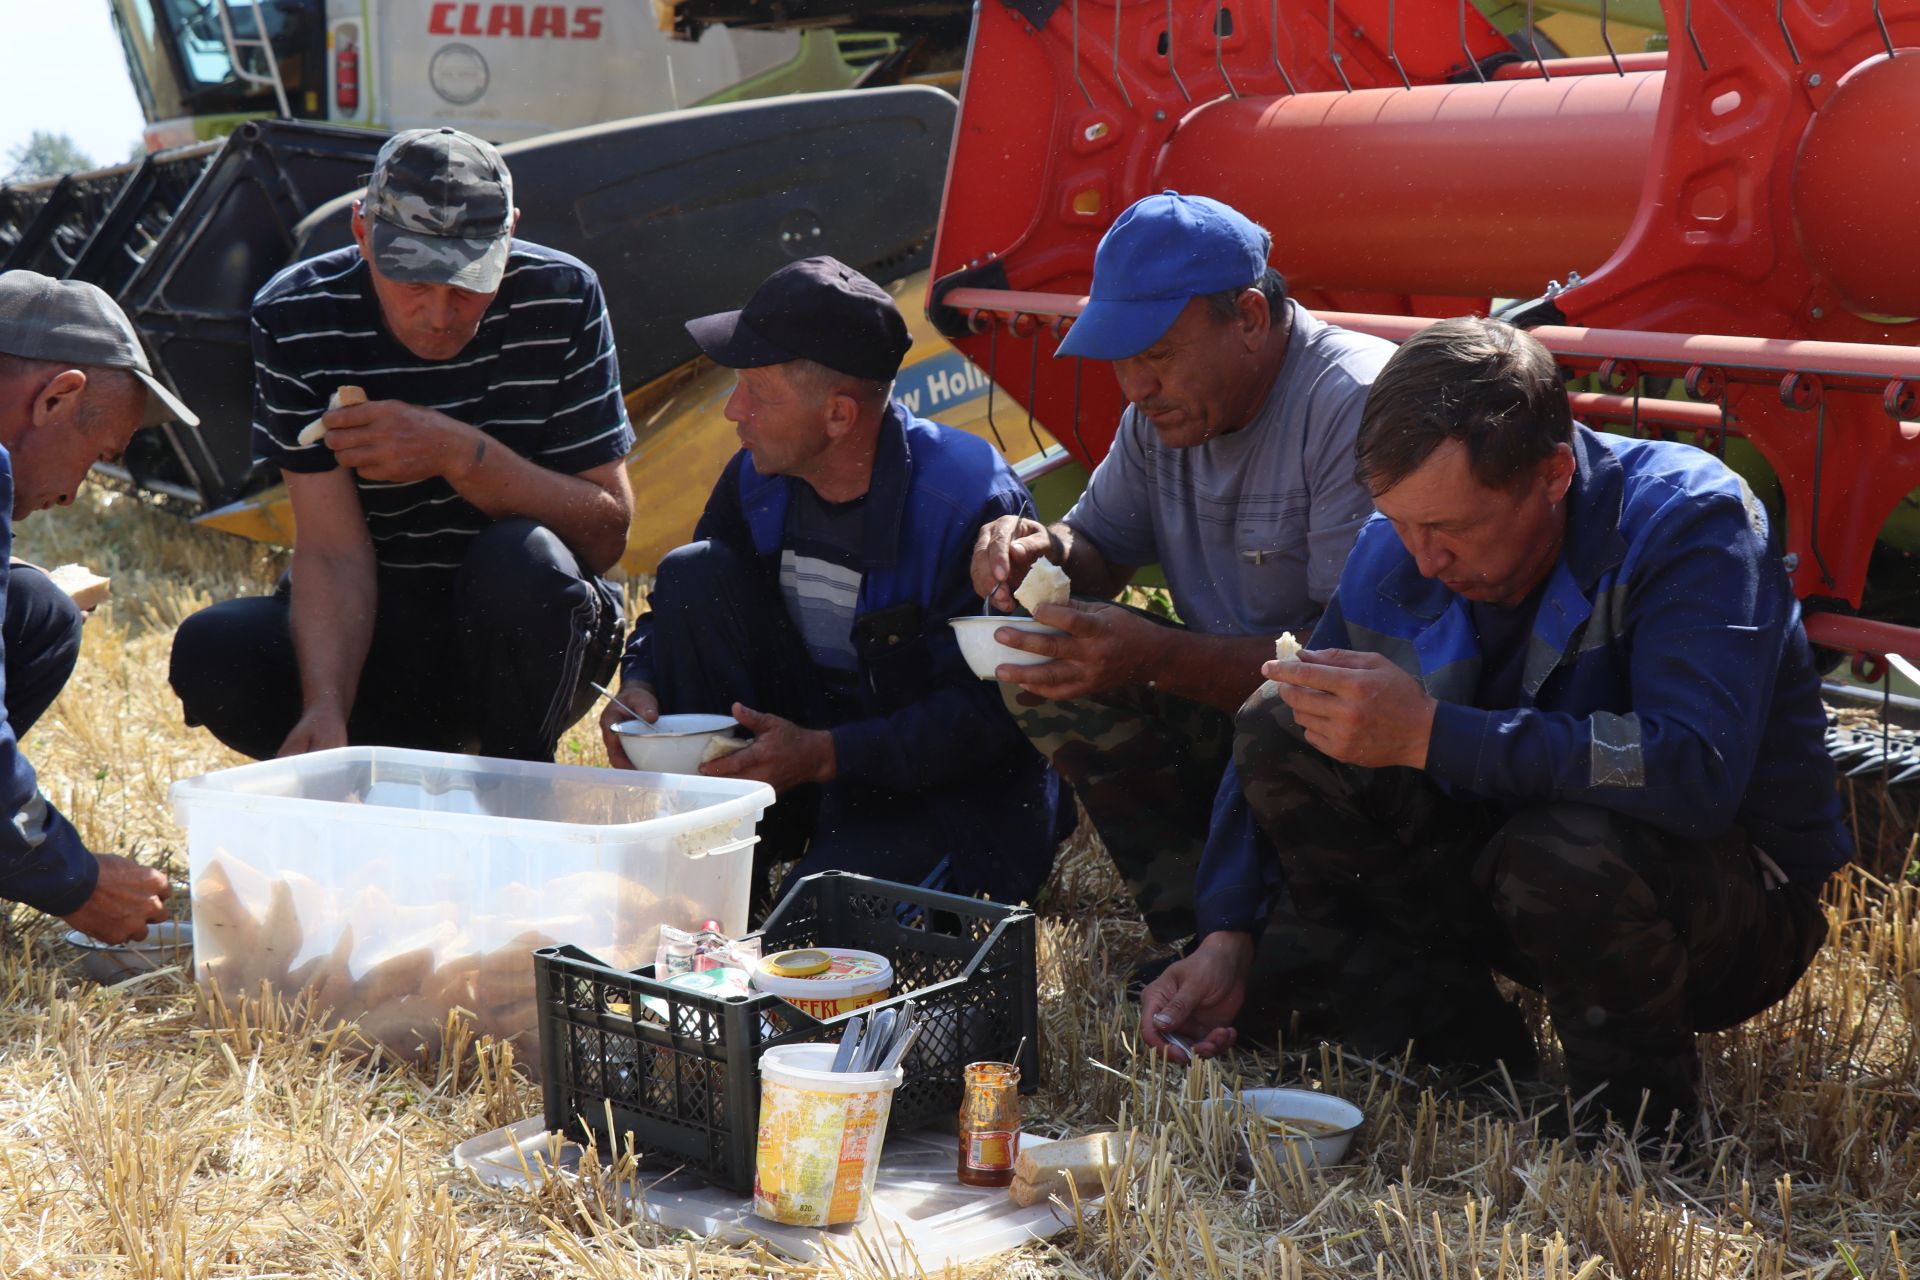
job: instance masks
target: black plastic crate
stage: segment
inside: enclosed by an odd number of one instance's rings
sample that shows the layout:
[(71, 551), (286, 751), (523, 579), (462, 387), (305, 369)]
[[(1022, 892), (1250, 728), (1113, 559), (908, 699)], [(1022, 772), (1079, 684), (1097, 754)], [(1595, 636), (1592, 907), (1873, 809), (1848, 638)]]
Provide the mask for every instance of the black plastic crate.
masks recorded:
[[(563, 945), (534, 951), (545, 1114), (549, 1127), (615, 1155), (630, 1138), (634, 1151), (683, 1166), (744, 1195), (753, 1185), (760, 1097), (759, 1058), (766, 1049), (782, 1044), (839, 1039), (849, 1014), (821, 1022), (769, 993), (728, 1000), (673, 988), (654, 980), (652, 965), (629, 972), (609, 968), (578, 948)], [(769, 917), (760, 934), (766, 954), (797, 947), (837, 946), (877, 952), (890, 960), (896, 977), (890, 998), (856, 1011), (865, 1017), (913, 998), (924, 1028), (904, 1063), (905, 1079), (893, 1097), (889, 1130), (908, 1131), (958, 1113), (962, 1070), (969, 1061), (1009, 1060), (1021, 1041), (1021, 1090), (1031, 1094), (1038, 1086), (1039, 1056), (1035, 922), (1031, 911), (841, 872), (826, 872), (802, 879)], [(643, 997), (665, 1009), (665, 1017), (641, 1013)]]

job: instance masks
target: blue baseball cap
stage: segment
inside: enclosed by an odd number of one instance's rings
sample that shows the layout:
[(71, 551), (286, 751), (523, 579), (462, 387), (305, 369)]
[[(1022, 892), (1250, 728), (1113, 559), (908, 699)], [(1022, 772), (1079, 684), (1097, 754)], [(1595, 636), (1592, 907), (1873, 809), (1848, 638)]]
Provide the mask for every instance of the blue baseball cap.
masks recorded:
[(1214, 199), (1169, 191), (1143, 198), (1125, 210), (1101, 240), (1096, 253), (1090, 301), (1058, 347), (1056, 354), (1112, 361), (1136, 355), (1160, 339), (1192, 298), (1254, 285), (1266, 269), (1271, 240), (1262, 228), (1228, 205)]

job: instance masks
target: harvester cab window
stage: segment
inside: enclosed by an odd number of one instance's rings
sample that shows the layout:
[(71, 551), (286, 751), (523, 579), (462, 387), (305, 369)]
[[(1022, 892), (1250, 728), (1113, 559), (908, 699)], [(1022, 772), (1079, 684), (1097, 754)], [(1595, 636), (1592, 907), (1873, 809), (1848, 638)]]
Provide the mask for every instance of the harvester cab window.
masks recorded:
[[(218, 0), (126, 0), (144, 32), (159, 27), (172, 47), (174, 65), (182, 80), (182, 97), (190, 101), (213, 90), (250, 96), (258, 90), (241, 82), (235, 73), (234, 57), (223, 32)], [(264, 0), (257, 6), (245, 2), (228, 4), (228, 18), (236, 41), (254, 40), (261, 22), (281, 59), (301, 53), (311, 27), (306, 10), (313, 6), (313, 0)], [(261, 54), (257, 47), (246, 47), (241, 51), (249, 72), (266, 73)]]

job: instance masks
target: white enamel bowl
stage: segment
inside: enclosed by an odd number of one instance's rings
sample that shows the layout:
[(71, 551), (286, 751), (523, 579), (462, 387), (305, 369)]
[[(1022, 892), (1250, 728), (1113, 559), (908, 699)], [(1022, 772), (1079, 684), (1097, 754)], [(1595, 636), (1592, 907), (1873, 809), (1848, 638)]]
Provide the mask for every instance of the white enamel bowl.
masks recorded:
[(663, 715), (650, 727), (639, 721), (625, 721), (615, 726), (628, 759), (637, 770), (688, 775), (697, 774), (701, 758), (712, 739), (733, 734), (740, 726), (732, 716), (690, 713)]
[(950, 619), (962, 654), (972, 671), (982, 679), (995, 679), (999, 665), (1035, 665), (1051, 660), (1044, 656), (1026, 652), (1003, 644), (995, 638), (995, 631), (1004, 627), (1035, 634), (1064, 635), (1064, 631), (1041, 623), (1029, 617), (1010, 615), (970, 615)]

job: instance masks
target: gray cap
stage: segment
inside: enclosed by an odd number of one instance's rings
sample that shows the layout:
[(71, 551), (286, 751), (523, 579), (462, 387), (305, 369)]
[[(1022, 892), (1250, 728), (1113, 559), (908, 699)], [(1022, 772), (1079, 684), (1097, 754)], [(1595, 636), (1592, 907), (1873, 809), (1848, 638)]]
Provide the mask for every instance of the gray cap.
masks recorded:
[(375, 262), (383, 275), (399, 282), (445, 284), (483, 293), (497, 291), (504, 272), (513, 222), (512, 179), (498, 151), (488, 142), (451, 128), (409, 130), (395, 135), (381, 149), (364, 199)]
[(120, 306), (103, 290), (86, 282), (55, 279), (31, 270), (17, 269), (0, 273), (0, 352), (27, 359), (122, 369), (134, 374), (147, 389), (147, 403), (141, 427), (177, 420), (193, 427), (201, 420), (156, 379), (136, 332)]

